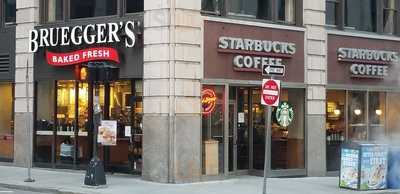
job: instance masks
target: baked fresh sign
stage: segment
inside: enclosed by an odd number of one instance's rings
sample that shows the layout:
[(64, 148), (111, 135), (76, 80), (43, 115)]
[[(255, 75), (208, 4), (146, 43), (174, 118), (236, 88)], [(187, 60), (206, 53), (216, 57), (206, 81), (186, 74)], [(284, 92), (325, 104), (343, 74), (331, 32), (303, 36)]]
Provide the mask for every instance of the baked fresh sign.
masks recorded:
[(261, 72), (262, 65), (283, 65), (283, 58), (291, 58), (296, 52), (296, 46), (294, 43), (277, 41), (248, 39), (229, 37), (220, 37), (218, 45), (218, 51), (222, 53), (228, 53), (235, 54), (232, 62), (234, 70), (239, 71)]
[(65, 53), (57, 53), (46, 51), (46, 57), (49, 64), (56, 66), (62, 66), (97, 60), (107, 60), (117, 62), (119, 62), (118, 54), (115, 48), (107, 47), (94, 47), (90, 45), (108, 45), (112, 43), (121, 43), (127, 48), (131, 48), (135, 46), (136, 37), (135, 30), (135, 21), (127, 21), (125, 22), (104, 23), (96, 24), (81, 25), (69, 27), (59, 27), (30, 30), (30, 38), (29, 51), (33, 53), (38, 51), (39, 48), (70, 46), (72, 45), (77, 46), (85, 45), (89, 47), (81, 50)]
[(338, 60), (341, 62), (350, 63), (350, 72), (352, 77), (367, 78), (375, 78), (382, 79), (388, 75), (389, 70), (389, 66), (398, 62), (399, 62), (399, 52), (390, 51), (376, 50), (353, 48), (338, 48)]

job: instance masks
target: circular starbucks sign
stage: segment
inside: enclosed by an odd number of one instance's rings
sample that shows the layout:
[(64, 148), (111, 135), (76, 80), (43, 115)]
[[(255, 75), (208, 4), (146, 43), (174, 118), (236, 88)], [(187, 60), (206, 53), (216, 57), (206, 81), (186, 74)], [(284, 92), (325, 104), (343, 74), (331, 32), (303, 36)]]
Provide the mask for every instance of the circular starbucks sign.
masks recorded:
[(294, 113), (293, 108), (288, 102), (281, 102), (279, 106), (277, 107), (276, 114), (276, 119), (279, 125), (283, 127), (288, 127), (292, 122), (294, 117)]

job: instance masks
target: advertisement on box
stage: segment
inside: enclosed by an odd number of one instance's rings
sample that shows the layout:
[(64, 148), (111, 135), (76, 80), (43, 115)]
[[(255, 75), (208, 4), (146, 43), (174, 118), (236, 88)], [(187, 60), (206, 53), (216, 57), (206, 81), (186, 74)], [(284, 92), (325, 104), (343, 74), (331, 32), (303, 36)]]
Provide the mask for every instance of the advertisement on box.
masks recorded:
[(98, 130), (98, 143), (100, 143), (104, 146), (116, 146), (117, 144), (117, 121), (113, 120), (102, 120)]
[(359, 150), (353, 149), (342, 148), (341, 153), (342, 154), (341, 158), (341, 162), (340, 183), (340, 187), (348, 188), (353, 189), (358, 189), (358, 181), (359, 173), (358, 175), (359, 157)]
[(366, 146), (362, 147), (361, 170), (361, 177), (360, 190), (370, 190), (387, 189), (387, 181), (388, 159), (387, 161), (388, 153), (388, 148), (384, 146)]

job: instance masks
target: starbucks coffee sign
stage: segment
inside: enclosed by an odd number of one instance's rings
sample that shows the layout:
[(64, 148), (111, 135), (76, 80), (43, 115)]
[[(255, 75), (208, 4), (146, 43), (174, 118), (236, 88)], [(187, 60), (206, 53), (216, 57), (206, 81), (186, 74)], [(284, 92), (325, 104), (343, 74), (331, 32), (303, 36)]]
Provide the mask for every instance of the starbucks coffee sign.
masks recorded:
[(285, 42), (281, 41), (265, 40), (261, 40), (242, 38), (228, 37), (219, 37), (218, 46), (218, 52), (222, 53), (233, 54), (235, 55), (232, 62), (235, 71), (260, 72), (262, 71), (262, 66), (269, 65), (273, 66), (276, 65), (280, 66), (284, 65), (283, 59), (287, 58), (291, 58), (296, 52), (296, 47), (295, 43)]
[(382, 79), (389, 75), (389, 68), (390, 66), (399, 62), (399, 53), (394, 51), (374, 50), (367, 49), (349, 48), (339, 48), (337, 52), (338, 52), (338, 61), (341, 62), (350, 64), (349, 70), (352, 77), (365, 78), (373, 78)]
[(283, 127), (288, 127), (292, 122), (294, 118), (294, 114), (293, 107), (287, 102), (283, 102), (277, 107), (276, 112), (276, 119), (279, 125)]

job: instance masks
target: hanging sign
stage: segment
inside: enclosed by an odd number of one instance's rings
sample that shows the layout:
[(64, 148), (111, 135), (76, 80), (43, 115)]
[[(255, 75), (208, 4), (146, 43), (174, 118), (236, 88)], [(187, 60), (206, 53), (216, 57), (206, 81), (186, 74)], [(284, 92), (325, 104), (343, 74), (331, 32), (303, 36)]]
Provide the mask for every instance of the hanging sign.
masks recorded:
[(276, 119), (279, 125), (283, 127), (288, 127), (292, 122), (294, 117), (294, 113), (293, 108), (288, 102), (283, 102), (277, 107), (276, 114)]
[(202, 92), (202, 100), (201, 98), (202, 106), (202, 112), (204, 115), (208, 115), (209, 114), (215, 109), (216, 103), (217, 98), (215, 92), (211, 89), (204, 89)]
[(280, 82), (279, 80), (267, 79), (263, 79), (262, 85), (261, 104), (269, 106), (278, 106), (279, 102), (280, 90)]
[(92, 61), (103, 60), (112, 61), (116, 63), (119, 63), (120, 61), (118, 53), (116, 49), (112, 48), (102, 47), (98, 47), (100, 48), (93, 48), (85, 49), (67, 53), (55, 53), (48, 51), (46, 51), (46, 58), (49, 65), (60, 67), (61, 66), (65, 66), (77, 64)]

